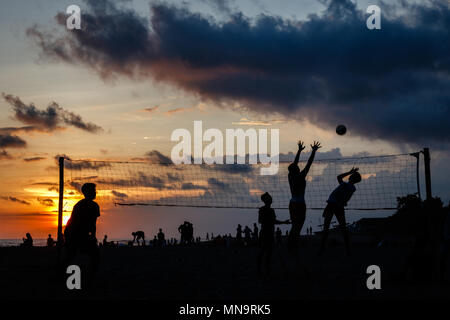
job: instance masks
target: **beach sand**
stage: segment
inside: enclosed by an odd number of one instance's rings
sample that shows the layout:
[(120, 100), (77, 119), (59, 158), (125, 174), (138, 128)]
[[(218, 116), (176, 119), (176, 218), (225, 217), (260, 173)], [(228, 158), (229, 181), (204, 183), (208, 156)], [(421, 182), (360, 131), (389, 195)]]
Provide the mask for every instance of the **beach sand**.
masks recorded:
[[(318, 256), (318, 239), (303, 239), (299, 254), (301, 266), (296, 265), (293, 256), (283, 247), (275, 250), (272, 256), (272, 270), (270, 275), (257, 276), (256, 258), (259, 250), (256, 246), (242, 247), (233, 246), (229, 248), (205, 243), (188, 247), (181, 246), (160, 248), (136, 247), (101, 248), (101, 264), (93, 286), (89, 290), (71, 291), (65, 288), (65, 276), (56, 270), (56, 248), (34, 247), (29, 249), (16, 247), (0, 248), (0, 294), (2, 299), (48, 299), (68, 299), (72, 298), (93, 299), (160, 299), (181, 300), (209, 299), (213, 300), (232, 299), (266, 300), (293, 299), (398, 299), (421, 298), (449, 298), (448, 285), (436, 283), (420, 284), (418, 280), (411, 278), (407, 281), (403, 281), (400, 276), (406, 262), (410, 247), (403, 245), (380, 248), (366, 243), (353, 244), (351, 257), (347, 257), (341, 244), (331, 244), (323, 256)], [(381, 290), (368, 290), (366, 284), (368, 276), (366, 272), (367, 266), (376, 264), (381, 268)], [(280, 255), (286, 260), (287, 269), (283, 268), (280, 262)], [(81, 258), (77, 260), (82, 264), (89, 260)]]

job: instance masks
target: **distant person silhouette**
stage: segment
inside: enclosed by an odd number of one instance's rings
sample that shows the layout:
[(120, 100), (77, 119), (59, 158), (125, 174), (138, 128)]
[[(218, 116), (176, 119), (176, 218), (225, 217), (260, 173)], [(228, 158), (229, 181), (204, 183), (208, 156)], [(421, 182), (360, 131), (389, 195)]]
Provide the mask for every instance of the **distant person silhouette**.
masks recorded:
[[(355, 184), (361, 182), (361, 176), (357, 168), (352, 168), (350, 171), (340, 174), (337, 178), (339, 185), (330, 195), (327, 201), (327, 205), (323, 212), (324, 224), (320, 253), (324, 252), (330, 225), (333, 215), (335, 215), (339, 224), (343, 235), (347, 254), (349, 254), (349, 242), (345, 216), (345, 207), (355, 191), (356, 191)], [(350, 175), (348, 182), (344, 182), (343, 178)]]
[(305, 190), (306, 188), (306, 177), (314, 160), (315, 155), (317, 151), (321, 147), (320, 143), (315, 141), (311, 146), (311, 153), (306, 165), (301, 171), (298, 165), (300, 154), (305, 148), (302, 141), (298, 141), (298, 150), (295, 158), (292, 164), (289, 165), (288, 170), (288, 178), (291, 194), (289, 206), (290, 219), (292, 224), (288, 239), (288, 246), (290, 249), (294, 249), (298, 247), (299, 238), (306, 216)]
[(266, 270), (269, 274), (270, 270), (270, 261), (275, 239), (274, 240), (275, 224), (288, 224), (289, 220), (284, 221), (280, 221), (276, 219), (275, 211), (271, 206), (272, 202), (272, 198), (270, 194), (266, 192), (261, 196), (261, 200), (264, 202), (264, 206), (259, 208), (258, 217), (258, 221), (261, 225), (260, 240), (260, 247), (261, 249), (258, 255), (258, 273), (261, 274), (262, 268), (262, 261), (265, 255), (265, 262)]
[(282, 244), (282, 232), (280, 228), (278, 227), (277, 227), (275, 235), (276, 237), (276, 242), (277, 246), (281, 246)]
[(33, 239), (30, 233), (26, 233), (26, 234), (25, 238), (22, 238), (23, 242), (21, 245), (21, 246), (26, 247), (33, 247)]
[[(135, 231), (137, 232), (132, 232), (133, 239), (133, 243), (137, 242), (137, 245), (145, 246), (145, 233), (142, 231)], [(142, 240), (142, 242), (139, 241)]]
[(102, 243), (104, 247), (107, 246), (108, 246), (107, 235), (104, 235), (103, 242)]
[(194, 242), (193, 235), (193, 224), (185, 220), (183, 224), (179, 226), (178, 231), (180, 232), (181, 236), (180, 244), (189, 244), (193, 242)]
[(239, 223), (238, 226), (236, 230), (236, 239), (239, 244), (242, 242), (242, 227)]
[(185, 222), (186, 226), (187, 238), (188, 243), (193, 243), (194, 241), (194, 237), (193, 224), (187, 221)]
[(210, 240), (209, 239), (209, 233), (207, 233), (206, 236), (206, 241)]
[(47, 243), (47, 247), (53, 247), (55, 245), (55, 241), (54, 240), (51, 236), (51, 234), (48, 234)]
[(67, 262), (75, 257), (79, 251), (87, 254), (90, 256), (92, 264), (92, 271), (91, 276), (93, 277), (97, 270), (99, 262), (99, 253), (96, 236), (96, 223), (97, 219), (100, 215), (100, 207), (94, 200), (96, 197), (96, 185), (93, 183), (86, 183), (82, 186), (81, 190), (85, 198), (76, 203), (74, 207), (70, 218), (67, 223), (64, 231), (65, 245), (68, 253)]
[(181, 236), (180, 243), (181, 244), (185, 244), (186, 242), (186, 233), (185, 226), (186, 220), (183, 224), (178, 227), (178, 230)]
[(252, 231), (251, 230), (248, 226), (245, 226), (243, 233), (244, 231), (244, 240), (246, 245), (249, 245), (250, 244)]
[(158, 245), (159, 247), (163, 247), (165, 243), (165, 234), (163, 233), (161, 228), (159, 228), (159, 231), (157, 235), (158, 241)]
[(253, 228), (253, 238), (256, 243), (258, 243), (259, 235), (259, 229), (256, 223), (254, 223)]

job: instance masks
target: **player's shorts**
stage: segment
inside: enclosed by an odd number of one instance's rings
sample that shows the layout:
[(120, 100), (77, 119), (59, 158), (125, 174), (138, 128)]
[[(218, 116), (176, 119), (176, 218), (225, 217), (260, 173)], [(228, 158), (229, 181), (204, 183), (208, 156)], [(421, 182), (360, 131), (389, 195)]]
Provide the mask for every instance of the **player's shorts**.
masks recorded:
[(345, 210), (343, 207), (339, 206), (334, 203), (330, 202), (331, 203), (328, 203), (323, 213), (323, 217), (325, 218), (329, 217), (330, 218), (332, 218), (334, 214), (337, 218), (344, 218), (345, 216)]
[(262, 249), (269, 249), (273, 247), (275, 242), (273, 234), (269, 234), (261, 233), (260, 236), (259, 244)]
[(292, 224), (296, 224), (301, 223), (305, 220), (306, 214), (306, 206), (305, 202), (298, 202), (290, 201), (289, 206), (290, 219)]

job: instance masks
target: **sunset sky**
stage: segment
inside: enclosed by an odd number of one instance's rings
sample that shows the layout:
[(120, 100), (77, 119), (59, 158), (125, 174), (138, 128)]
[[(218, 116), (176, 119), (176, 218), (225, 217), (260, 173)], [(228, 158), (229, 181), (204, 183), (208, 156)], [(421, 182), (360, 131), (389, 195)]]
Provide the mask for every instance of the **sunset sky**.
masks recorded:
[[(339, 156), (392, 154), (417, 151), (426, 146), (431, 148), (433, 193), (447, 203), (450, 199), (450, 122), (450, 10), (448, 1), (413, 1), (382, 8), (382, 30), (368, 30), (365, 25), (367, 1), (358, 1), (356, 5), (349, 1), (267, 1), (263, 0), (223, 1), (92, 1), (2, 0), (0, 15), (0, 178), (0, 238), (19, 238), (29, 231), (37, 239), (56, 232), (58, 171), (55, 159), (56, 155), (66, 155), (73, 159), (126, 160), (145, 157), (152, 150), (168, 156), (175, 142), (170, 141), (171, 132), (179, 127), (193, 131), (193, 121), (202, 120), (205, 128), (278, 128), (280, 132), (280, 153), (295, 152), (299, 138), (308, 143), (319, 139), (324, 147), (319, 151)], [(99, 237), (106, 233), (112, 238), (123, 238), (139, 228), (153, 235), (161, 225), (171, 236), (176, 234), (176, 227), (186, 219), (193, 220), (199, 231), (234, 232), (234, 225), (255, 222), (255, 213), (247, 210), (199, 210), (178, 208), (121, 208), (105, 202), (99, 224)], [(65, 27), (65, 9), (72, 3), (81, 7), (82, 30), (69, 31)], [(337, 136), (334, 129), (340, 122), (348, 127), (346, 136)], [(78, 195), (74, 195), (65, 202), (66, 220)]]

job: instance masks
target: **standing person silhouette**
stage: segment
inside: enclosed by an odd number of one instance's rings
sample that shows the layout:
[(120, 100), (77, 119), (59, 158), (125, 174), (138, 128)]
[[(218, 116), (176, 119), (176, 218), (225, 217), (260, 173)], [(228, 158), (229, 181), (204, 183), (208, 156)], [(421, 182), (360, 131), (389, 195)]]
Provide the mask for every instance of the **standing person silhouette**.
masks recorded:
[(48, 234), (47, 243), (47, 247), (53, 247), (55, 245), (55, 241), (54, 240), (51, 236), (51, 234)]
[(159, 228), (159, 231), (157, 235), (158, 242), (158, 246), (160, 247), (164, 247), (165, 245), (165, 234), (163, 233), (161, 228)]
[(306, 205), (305, 201), (306, 177), (313, 162), (316, 153), (319, 148), (321, 148), (320, 142), (316, 141), (311, 145), (311, 153), (306, 165), (302, 171), (298, 166), (300, 154), (305, 148), (302, 141), (298, 141), (298, 150), (295, 158), (292, 164), (289, 165), (288, 170), (288, 178), (291, 194), (291, 199), (289, 205), (290, 220), (292, 224), (288, 239), (288, 246), (291, 250), (297, 248), (301, 231), (306, 217)]
[(241, 245), (242, 239), (242, 227), (239, 223), (238, 226), (236, 230), (236, 239), (239, 245), (240, 243)]
[(259, 229), (256, 223), (254, 223), (253, 228), (253, 238), (256, 243), (258, 243), (259, 235)]
[(65, 245), (68, 255), (66, 263), (75, 258), (78, 252), (82, 252), (87, 254), (90, 256), (92, 264), (92, 271), (90, 281), (90, 283), (97, 270), (99, 262), (99, 250), (97, 245), (96, 232), (96, 223), (97, 219), (100, 215), (100, 207), (94, 200), (96, 197), (96, 185), (93, 183), (85, 183), (81, 190), (85, 198), (76, 203), (73, 209), (71, 216), (66, 225), (64, 232)]
[(247, 226), (246, 225), (243, 232), (244, 234), (245, 245), (249, 246), (248, 245), (250, 244), (251, 238), (252, 233), (250, 228)]
[[(324, 252), (330, 225), (333, 215), (335, 215), (338, 221), (344, 238), (346, 253), (349, 254), (349, 243), (348, 234), (345, 217), (345, 207), (355, 191), (356, 191), (355, 184), (361, 182), (361, 176), (358, 170), (360, 169), (354, 167), (349, 171), (336, 176), (339, 184), (330, 195), (327, 201), (327, 205), (323, 212), (324, 224), (321, 247), (319, 254)], [(343, 181), (343, 178), (350, 175), (348, 182)]]
[(259, 208), (258, 217), (258, 221), (261, 225), (260, 238), (260, 245), (261, 249), (258, 255), (258, 273), (261, 274), (262, 264), (263, 257), (265, 256), (265, 261), (266, 269), (269, 274), (270, 270), (270, 261), (273, 248), (275, 241), (274, 237), (275, 229), (275, 224), (289, 224), (289, 220), (284, 221), (280, 221), (276, 219), (275, 211), (271, 206), (272, 202), (272, 198), (270, 194), (266, 192), (261, 196), (261, 200), (264, 202), (264, 206)]

